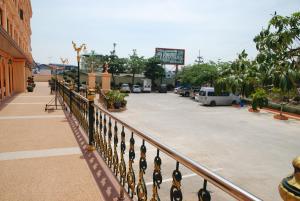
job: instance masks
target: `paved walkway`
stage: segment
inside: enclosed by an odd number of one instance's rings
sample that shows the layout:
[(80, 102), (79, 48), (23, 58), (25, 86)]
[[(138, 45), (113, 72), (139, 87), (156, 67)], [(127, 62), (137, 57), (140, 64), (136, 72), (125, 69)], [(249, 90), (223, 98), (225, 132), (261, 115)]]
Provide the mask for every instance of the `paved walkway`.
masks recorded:
[(41, 201), (59, 200), (82, 201), (89, 201), (106, 200), (96, 182), (94, 174), (86, 161), (86, 153), (82, 153), (83, 149), (78, 144), (78, 139), (74, 137), (74, 131), (71, 127), (62, 110), (45, 112), (44, 107), (53, 97), (50, 93), (47, 83), (37, 83), (34, 93), (24, 93), (16, 95), (5, 102), (0, 103), (0, 201), (11, 201), (24, 200), (32, 201), (36, 200)]

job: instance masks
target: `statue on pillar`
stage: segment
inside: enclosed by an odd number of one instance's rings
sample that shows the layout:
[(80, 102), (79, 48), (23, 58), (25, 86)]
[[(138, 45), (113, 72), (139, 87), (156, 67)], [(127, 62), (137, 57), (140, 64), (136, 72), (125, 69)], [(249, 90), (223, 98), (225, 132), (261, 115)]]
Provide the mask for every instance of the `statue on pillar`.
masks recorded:
[(103, 70), (102, 73), (108, 73), (108, 70), (109, 66), (107, 61), (106, 61), (103, 66)]

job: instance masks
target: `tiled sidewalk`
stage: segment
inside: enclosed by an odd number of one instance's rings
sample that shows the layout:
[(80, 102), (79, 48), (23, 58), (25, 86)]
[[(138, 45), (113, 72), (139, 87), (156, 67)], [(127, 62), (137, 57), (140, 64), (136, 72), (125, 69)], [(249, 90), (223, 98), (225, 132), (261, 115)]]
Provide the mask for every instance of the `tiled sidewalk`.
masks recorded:
[(0, 201), (18, 201), (16, 200), (40, 201), (56, 200), (89, 201), (104, 200), (91, 171), (74, 136), (74, 134), (62, 110), (47, 112), (44, 109), (45, 105), (53, 98), (48, 87), (48, 83), (37, 83), (34, 93), (27, 93), (19, 94), (0, 104)]

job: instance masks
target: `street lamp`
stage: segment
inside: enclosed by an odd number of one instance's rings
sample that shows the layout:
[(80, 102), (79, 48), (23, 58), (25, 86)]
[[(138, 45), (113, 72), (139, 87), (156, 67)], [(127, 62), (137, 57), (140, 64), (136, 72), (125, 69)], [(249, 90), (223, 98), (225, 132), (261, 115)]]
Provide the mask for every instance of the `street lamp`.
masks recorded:
[(80, 53), (82, 50), (86, 50), (86, 44), (83, 44), (78, 47), (75, 45), (77, 44), (72, 41), (73, 47), (74, 49), (77, 53), (77, 58), (78, 68), (77, 81), (78, 79), (77, 86), (78, 84), (77, 88), (77, 92), (81, 91), (80, 90), (80, 68), (79, 70), (80, 62)]

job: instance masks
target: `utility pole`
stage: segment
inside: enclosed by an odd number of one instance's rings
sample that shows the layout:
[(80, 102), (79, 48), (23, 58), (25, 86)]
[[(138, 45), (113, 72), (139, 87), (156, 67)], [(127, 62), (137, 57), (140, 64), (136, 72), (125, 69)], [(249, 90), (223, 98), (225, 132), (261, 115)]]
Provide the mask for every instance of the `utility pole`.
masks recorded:
[(113, 43), (113, 51), (111, 51), (111, 55), (115, 55), (116, 51), (116, 47), (117, 43)]
[(203, 62), (203, 58), (200, 54), (200, 50), (199, 49), (199, 54), (196, 60), (194, 61), (198, 64), (204, 63)]

